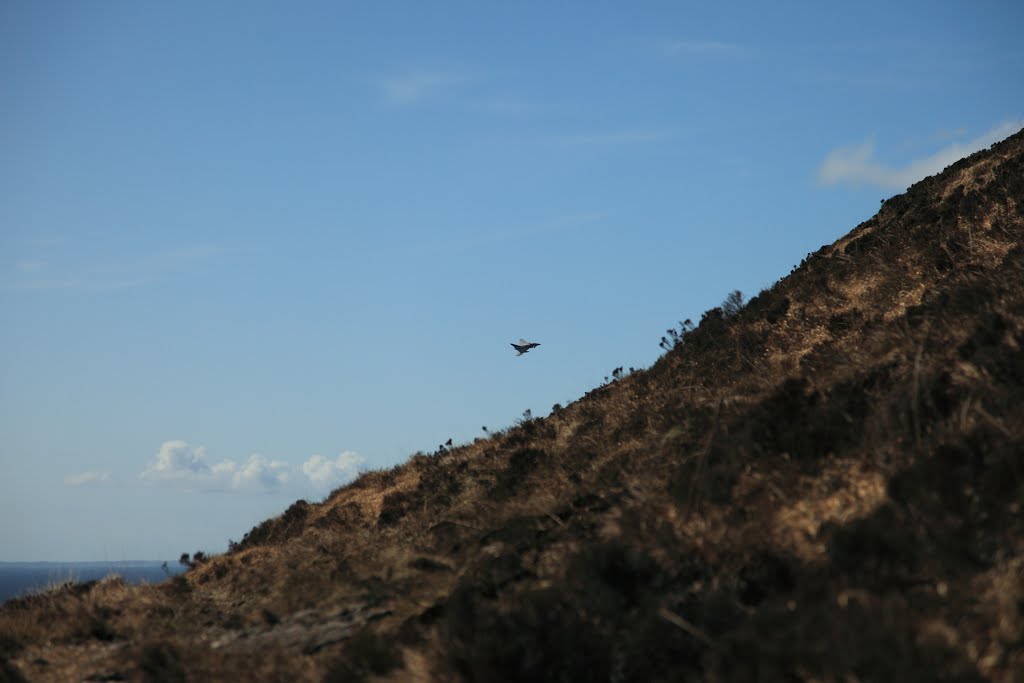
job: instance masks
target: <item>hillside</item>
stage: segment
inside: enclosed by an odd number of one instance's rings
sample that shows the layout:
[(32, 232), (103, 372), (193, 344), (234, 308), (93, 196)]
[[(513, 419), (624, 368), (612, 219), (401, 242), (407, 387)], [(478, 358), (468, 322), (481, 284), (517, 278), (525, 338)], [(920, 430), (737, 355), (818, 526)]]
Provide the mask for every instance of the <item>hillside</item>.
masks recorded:
[(162, 586), (132, 587), (112, 578), (7, 603), (0, 613), (0, 679), (42, 681), (98, 680), (553, 681), (856, 681), (1017, 680), (1024, 667), (1024, 184), (1024, 131), (914, 185), (844, 237), (808, 256), (796, 270), (738, 310), (713, 308), (695, 327), (676, 330), (677, 343), (649, 369), (625, 375), (541, 419), (527, 419), (492, 437), (431, 455), (418, 454), (392, 470), (367, 473), (318, 504), (300, 502), (254, 529), (237, 545)]

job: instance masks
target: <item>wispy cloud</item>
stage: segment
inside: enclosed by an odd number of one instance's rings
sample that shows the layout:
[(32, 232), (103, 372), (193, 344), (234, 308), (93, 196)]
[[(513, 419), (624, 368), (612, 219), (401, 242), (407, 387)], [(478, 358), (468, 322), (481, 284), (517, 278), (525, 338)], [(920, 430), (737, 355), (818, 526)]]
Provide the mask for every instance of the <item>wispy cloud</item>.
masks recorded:
[(63, 276), (59, 273), (49, 277), (37, 277), (17, 279), (0, 284), (0, 290), (13, 291), (40, 291), (73, 290), (97, 292), (101, 292), (143, 286), (152, 282), (153, 278), (121, 279), (92, 276)]
[(437, 96), (441, 93), (472, 82), (478, 78), (467, 72), (452, 70), (419, 70), (381, 80), (380, 86), (389, 102), (395, 105), (409, 105), (421, 102)]
[(829, 186), (839, 184), (862, 185), (872, 185), (889, 189), (904, 189), (927, 176), (937, 173), (958, 160), (1003, 139), (1024, 127), (1024, 120), (1014, 120), (997, 125), (982, 135), (968, 141), (952, 143), (929, 155), (898, 165), (887, 164), (877, 159), (874, 140), (870, 138), (859, 144), (836, 149), (829, 153), (819, 168), (817, 174), (819, 184)]
[(100, 292), (143, 286), (215, 256), (218, 252), (217, 248), (210, 246), (173, 248), (119, 262), (86, 265), (79, 263), (70, 263), (66, 260), (35, 257), (22, 259), (14, 264), (7, 276), (0, 281), (0, 290), (11, 291), (41, 291), (72, 290)]
[(571, 134), (556, 136), (555, 141), (561, 144), (576, 146), (587, 146), (591, 147), (633, 145), (664, 141), (674, 136), (673, 131), (662, 129), (627, 129), (623, 130), (602, 131), (589, 133)]
[(191, 246), (170, 248), (156, 254), (151, 258), (152, 263), (151, 267), (167, 270), (188, 266), (193, 263), (215, 257), (220, 252), (219, 248), (209, 245)]
[(342, 484), (354, 478), (363, 460), (357, 453), (345, 451), (332, 461), (316, 454), (297, 468), (284, 460), (269, 459), (259, 454), (252, 454), (242, 463), (229, 458), (216, 462), (209, 462), (204, 446), (193, 446), (182, 440), (164, 441), (156, 455), (139, 476), (143, 481), (190, 490), (233, 492), (270, 492), (283, 490), (290, 486), (312, 485), (315, 489), (322, 490)]
[(112, 477), (110, 471), (88, 471), (77, 474), (68, 475), (64, 477), (64, 485), (71, 487), (75, 487), (105, 485), (112, 483)]
[(472, 104), (475, 109), (484, 112), (502, 115), (519, 116), (532, 114), (542, 109), (539, 105), (514, 94), (508, 93), (498, 93), (483, 96)]
[(34, 247), (43, 248), (48, 248), (60, 246), (67, 242), (66, 238), (57, 236), (52, 237), (44, 237), (34, 238), (29, 241), (29, 244)]
[(550, 103), (542, 103), (525, 96), (515, 84), (509, 84), (508, 74), (498, 74), (472, 67), (454, 65), (442, 68), (415, 68), (394, 73), (376, 80), (375, 86), (388, 104), (396, 108), (412, 107), (429, 103), (455, 107), (464, 111), (510, 117), (520, 117), (534, 114), (550, 107)]
[(39, 259), (27, 259), (19, 262), (16, 265), (16, 270), (23, 273), (34, 273), (43, 270), (48, 266), (47, 262)]
[(663, 50), (666, 55), (672, 57), (686, 56), (707, 57), (727, 57), (731, 58), (743, 56), (748, 53), (748, 47), (737, 43), (711, 40), (676, 40), (664, 44)]
[(540, 235), (576, 229), (599, 222), (607, 216), (604, 212), (595, 211), (591, 212), (564, 215), (547, 220), (506, 229), (478, 233), (445, 243), (445, 251), (471, 249), (488, 246), (507, 241), (521, 241), (525, 239), (535, 238)]

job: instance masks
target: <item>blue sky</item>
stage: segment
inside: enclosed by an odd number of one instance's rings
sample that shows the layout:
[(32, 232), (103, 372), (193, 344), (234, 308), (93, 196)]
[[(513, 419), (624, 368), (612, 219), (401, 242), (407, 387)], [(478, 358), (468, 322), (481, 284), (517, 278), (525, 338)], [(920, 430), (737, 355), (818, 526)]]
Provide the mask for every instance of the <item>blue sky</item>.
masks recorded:
[[(618, 366), (648, 367), (666, 327), (716, 305), (734, 288), (753, 295), (876, 211), (879, 200), (1024, 126), (1023, 4), (1007, 2), (715, 3), (3, 2), (0, 12), (0, 561), (166, 559), (199, 549), (217, 551), (299, 497), (317, 500), (361, 469), (389, 466), (451, 438), (460, 443), (581, 396)], [(522, 336), (543, 344), (519, 359), (509, 344)]]

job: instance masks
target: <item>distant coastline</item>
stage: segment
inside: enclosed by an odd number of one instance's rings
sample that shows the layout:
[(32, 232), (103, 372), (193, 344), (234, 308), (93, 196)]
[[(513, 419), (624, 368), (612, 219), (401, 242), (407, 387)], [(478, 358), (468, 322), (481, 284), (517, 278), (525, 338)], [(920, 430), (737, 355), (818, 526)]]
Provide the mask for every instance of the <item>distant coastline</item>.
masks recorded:
[(186, 569), (175, 561), (167, 561), (127, 561), (61, 562), (0, 562), (0, 604), (12, 598), (39, 592), (53, 586), (68, 582), (85, 582), (101, 579), (111, 574), (118, 575), (131, 584), (145, 583), (159, 583), (174, 575), (182, 573)]

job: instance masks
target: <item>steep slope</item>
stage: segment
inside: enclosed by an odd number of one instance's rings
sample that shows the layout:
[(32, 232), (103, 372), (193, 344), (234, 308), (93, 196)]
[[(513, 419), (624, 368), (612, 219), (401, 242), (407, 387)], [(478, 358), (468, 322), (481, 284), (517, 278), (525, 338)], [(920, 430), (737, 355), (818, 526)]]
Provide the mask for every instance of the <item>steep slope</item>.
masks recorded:
[(239, 676), (266, 680), (635, 681), (682, 680), (1012, 680), (1024, 665), (1024, 170), (1024, 131), (917, 184), (840, 240), (808, 256), (798, 269), (738, 311), (713, 309), (695, 327), (678, 330), (679, 343), (650, 369), (624, 376), (542, 419), (530, 419), (488, 439), (432, 455), (418, 454), (394, 470), (368, 473), (319, 504), (297, 502), (281, 516), (254, 528), (238, 546), (159, 587), (130, 587), (113, 579), (16, 601), (0, 609), (0, 676), (33, 680), (211, 680)]

